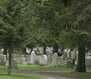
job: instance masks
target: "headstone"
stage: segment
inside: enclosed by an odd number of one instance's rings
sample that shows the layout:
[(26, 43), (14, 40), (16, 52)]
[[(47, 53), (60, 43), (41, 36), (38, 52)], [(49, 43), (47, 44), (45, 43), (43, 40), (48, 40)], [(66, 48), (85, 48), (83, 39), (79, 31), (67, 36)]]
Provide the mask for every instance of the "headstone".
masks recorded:
[(91, 65), (91, 56), (87, 56), (85, 60), (86, 65)]
[(67, 58), (71, 57), (70, 56), (70, 49), (67, 49), (67, 53), (66, 51), (67, 55)]
[(63, 63), (63, 56), (58, 56), (57, 59), (57, 63)]
[(1, 57), (0, 61), (1, 59), (0, 64), (4, 66), (6, 65), (6, 63), (7, 59), (6, 61), (6, 55), (1, 55)]
[(12, 58), (11, 63), (11, 67), (14, 68), (18, 68), (17, 65), (17, 60), (14, 58)]
[(30, 58), (30, 64), (35, 64), (36, 56), (34, 49), (31, 53)]
[(58, 56), (62, 56), (63, 54), (61, 48), (59, 48), (58, 51)]
[(54, 53), (52, 57), (52, 64), (57, 64), (57, 57), (58, 57), (57, 53)]
[(26, 58), (22, 55), (20, 58), (20, 63), (22, 64), (26, 64), (25, 59)]
[(30, 53), (31, 49), (27, 48), (26, 47), (26, 52), (29, 53)]
[(43, 65), (47, 65), (47, 56), (45, 55), (41, 55), (39, 59), (39, 64)]
[(3, 47), (0, 51), (2, 54), (4, 51)]
[(46, 54), (48, 58), (48, 63), (50, 64), (52, 61), (52, 49), (49, 47), (47, 47), (46, 50)]
[(37, 51), (40, 53), (43, 53), (43, 47), (37, 47)]
[(67, 58), (67, 67), (73, 67), (73, 59), (71, 58)]
[(30, 64), (32, 64), (29, 62), (31, 62), (30, 58), (31, 60), (31, 55), (28, 55), (27, 58), (27, 63)]

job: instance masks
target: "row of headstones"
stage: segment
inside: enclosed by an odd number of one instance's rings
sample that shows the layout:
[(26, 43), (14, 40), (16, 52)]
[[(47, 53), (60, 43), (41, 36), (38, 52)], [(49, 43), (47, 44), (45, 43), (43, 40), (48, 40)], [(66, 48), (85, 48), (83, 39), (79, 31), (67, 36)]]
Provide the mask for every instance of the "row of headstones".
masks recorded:
[[(31, 54), (32, 55), (30, 55), (26, 58), (23, 56), (22, 55), (19, 59), (19, 63), (24, 64), (26, 64), (28, 62), (30, 64), (35, 64), (36, 60), (40, 63), (38, 64), (45, 65), (46, 65), (50, 63), (54, 64), (58, 64), (56, 63), (63, 61), (63, 57), (58, 57), (57, 53), (55, 53), (52, 55), (53, 54), (46, 55), (42, 55), (38, 57), (36, 55), (33, 51)], [(0, 64), (2, 65), (6, 65), (6, 60), (7, 62), (6, 57), (5, 55), (1, 55), (0, 58)], [(18, 62), (16, 58), (13, 57), (11, 61), (11, 63), (12, 67), (18, 68), (17, 67), (17, 62)], [(87, 65), (89, 61), (90, 63), (88, 64), (91, 64), (91, 58), (87, 58), (89, 59), (86, 59), (86, 63)], [(68, 64), (69, 66), (71, 62), (72, 63), (73, 60), (70, 58), (68, 60)], [(27, 61), (26, 62), (26, 60), (27, 60)]]
[[(7, 55), (0, 55), (0, 65), (5, 66), (6, 66), (7, 61), (6, 56)], [(11, 61), (11, 66), (15, 68), (17, 68), (17, 60), (14, 58), (12, 58)]]
[(34, 53), (30, 53), (32, 54), (28, 56), (27, 59), (23, 56), (20, 57), (20, 61), (18, 61), (22, 64), (26, 64), (26, 60), (28, 63), (29, 64), (36, 64), (36, 60), (37, 62), (38, 60), (39, 64), (43, 65), (47, 65), (51, 63), (53, 64), (57, 64), (59, 62), (63, 60), (63, 57), (58, 57), (57, 53), (52, 54), (54, 55), (49, 54), (51, 55), (46, 55), (36, 56), (36, 54)]
[[(39, 64), (41, 64), (41, 65), (46, 65), (48, 64), (51, 63), (56, 65), (58, 62), (63, 61), (63, 57), (58, 57), (57, 53), (54, 53), (53, 56), (50, 55), (47, 56), (47, 55), (42, 55), (39, 57), (39, 61), (38, 62), (39, 62)], [(33, 53), (31, 55), (29, 55), (27, 61), (29, 64), (35, 64), (37, 56), (36, 55), (35, 53)], [(13, 68), (17, 68), (17, 61), (16, 58), (12, 57), (12, 60), (11, 60), (11, 65)], [(1, 59), (0, 58), (1, 62), (0, 63), (1, 63), (1, 65), (4, 65), (5, 66), (6, 65), (6, 56), (5, 55), (3, 55), (0, 57)], [(19, 61), (21, 64), (26, 64), (26, 58), (23, 55), (20, 57)], [(68, 66), (72, 66), (72, 59), (68, 59), (68, 61), (67, 64)], [(51, 61), (51, 59), (53, 60)], [(38, 60), (38, 59), (37, 59)], [(49, 61), (50, 60), (50, 61)], [(51, 62), (50, 61), (51, 61)]]
[[(36, 61), (40, 62), (39, 63), (39, 64), (44, 65), (46, 65), (50, 63), (55, 64), (58, 62), (60, 62), (60, 60), (64, 59), (59, 57), (58, 57), (57, 53), (52, 54), (54, 55), (49, 54), (51, 55), (46, 55), (36, 56), (36, 55), (33, 51), (30, 56), (29, 54), (27, 58), (26, 59), (23, 55), (17, 59), (20, 61), (16, 61), (18, 60), (14, 57), (12, 57), (11, 64), (11, 65), (16, 67), (18, 62), (22, 64), (26, 64), (27, 63), (31, 64), (35, 64)], [(0, 58), (0, 64), (4, 66), (5, 66), (7, 61), (6, 56), (7, 55), (1, 55)]]

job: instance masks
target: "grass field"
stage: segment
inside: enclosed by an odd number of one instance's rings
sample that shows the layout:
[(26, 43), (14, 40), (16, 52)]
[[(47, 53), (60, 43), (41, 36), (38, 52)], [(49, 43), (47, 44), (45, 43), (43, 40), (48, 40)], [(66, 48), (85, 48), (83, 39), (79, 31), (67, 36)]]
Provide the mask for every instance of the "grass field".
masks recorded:
[[(13, 73), (15, 73), (25, 71), (50, 71), (54, 70), (67, 71), (71, 71), (74, 73), (64, 73), (66, 74), (62, 73), (59, 75), (65, 77), (69, 78), (67, 77), (71, 78), (84, 79), (91, 79), (91, 73), (90, 72), (88, 73), (79, 73), (75, 72), (75, 68), (69, 68), (65, 65), (55, 65), (57, 66), (53, 65), (55, 66), (52, 65), (46, 66), (32, 65), (23, 65), (19, 64), (18, 67), (18, 69), (12, 69), (12, 76), (2, 75), (3, 74), (7, 74), (7, 69), (8, 71), (7, 66), (0, 66), (0, 79), (42, 79), (44, 78), (37, 77), (26, 75), (13, 75)], [(90, 66), (86, 68), (88, 69), (87, 70), (91, 71), (91, 66)]]
[(19, 70), (24, 70), (29, 71), (30, 70), (34, 70), (38, 71), (38, 70), (42, 71), (42, 70), (46, 71), (51, 70), (74, 70), (72, 68), (68, 68), (64, 65), (60, 65), (54, 66), (53, 65), (45, 66), (33, 65), (19, 65)]
[[(18, 69), (12, 69), (12, 71), (47, 71), (51, 70), (49, 71), (54, 70), (74, 70), (71, 68), (67, 68), (66, 65), (55, 65), (57, 66), (53, 65), (55, 66), (52, 65), (46, 66), (32, 65), (23, 65), (19, 64), (18, 67)], [(0, 66), (0, 71), (7, 71), (7, 66)]]
[(11, 76), (0, 74), (0, 79), (44, 79), (44, 78), (37, 76), (24, 75), (11, 75)]
[(73, 78), (82, 79), (91, 79), (91, 72), (84, 73), (72, 72), (73, 73), (69, 73), (61, 74), (61, 76), (69, 78)]

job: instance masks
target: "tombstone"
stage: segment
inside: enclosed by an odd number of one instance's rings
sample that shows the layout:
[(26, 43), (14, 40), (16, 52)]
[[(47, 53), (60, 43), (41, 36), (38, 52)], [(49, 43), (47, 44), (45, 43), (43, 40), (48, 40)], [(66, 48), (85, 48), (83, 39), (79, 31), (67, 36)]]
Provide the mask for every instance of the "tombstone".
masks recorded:
[(68, 49), (67, 50), (66, 54), (67, 52), (67, 58), (71, 57), (70, 56), (70, 51), (72, 50)]
[(58, 56), (62, 56), (62, 54), (63, 54), (61, 49), (59, 47), (58, 52)]
[(46, 48), (46, 52), (48, 59), (48, 60), (49, 65), (52, 61), (52, 51), (50, 47), (48, 47)]
[(57, 53), (54, 53), (52, 57), (52, 64), (57, 64), (57, 57), (58, 57)]
[(67, 58), (67, 67), (73, 67), (73, 59), (71, 58)]
[(57, 59), (57, 63), (63, 63), (63, 56), (58, 56)]
[(36, 47), (34, 50), (36, 53), (37, 54), (43, 54), (43, 47)]
[(31, 59), (31, 55), (28, 55), (27, 58), (27, 62), (29, 65), (31, 60), (29, 59)]
[(26, 52), (29, 53), (30, 53), (31, 49), (27, 48), (26, 47)]
[(39, 64), (43, 65), (47, 65), (47, 56), (45, 55), (41, 55), (39, 59)]
[(1, 55), (1, 57), (0, 61), (1, 59), (0, 64), (4, 66), (6, 65), (6, 63), (7, 59), (6, 61), (6, 55)]
[(3, 47), (0, 51), (2, 54), (4, 51)]
[(11, 63), (11, 67), (13, 68), (17, 68), (15, 69), (19, 68), (17, 66), (17, 60), (14, 58), (12, 58)]
[(91, 56), (87, 56), (85, 60), (86, 65), (91, 65)]
[(30, 62), (29, 60), (30, 64), (35, 64), (36, 56), (34, 49), (31, 53), (30, 58)]
[(20, 58), (20, 63), (22, 64), (26, 64), (25, 59), (26, 58), (22, 55)]
[(75, 48), (72, 52), (71, 50), (71, 57), (73, 60), (73, 65), (75, 66), (76, 65), (77, 57), (76, 51)]

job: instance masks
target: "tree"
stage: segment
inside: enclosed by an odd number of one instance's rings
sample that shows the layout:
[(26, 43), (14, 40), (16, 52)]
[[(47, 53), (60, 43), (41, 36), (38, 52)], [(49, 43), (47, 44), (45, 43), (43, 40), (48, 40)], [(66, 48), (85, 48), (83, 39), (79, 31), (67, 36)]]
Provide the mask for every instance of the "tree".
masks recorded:
[(2, 7), (0, 8), (2, 9), (0, 9), (2, 13), (0, 13), (0, 21), (1, 19), (0, 24), (0, 44), (2, 47), (6, 47), (8, 51), (9, 57), (9, 64), (8, 71), (8, 75), (11, 75), (11, 67), (12, 69), (11, 64), (11, 62), (12, 54), (14, 50), (15, 49), (19, 47), (20, 48), (24, 47), (27, 43), (28, 31), (29, 33), (28, 28), (24, 27), (26, 26), (26, 23), (24, 22), (25, 20), (25, 16), (27, 16), (23, 13), (21, 12), (26, 12), (22, 10), (26, 10), (23, 8), (26, 8), (28, 4), (27, 5), (27, 1), (25, 2), (16, 0), (16, 1), (11, 0), (7, 0), (5, 3), (6, 5)]
[[(69, 1), (70, 0), (59, 0), (61, 1), (57, 0), (38, 0), (37, 4), (39, 4), (39, 6), (37, 6), (38, 11), (37, 15), (39, 19), (38, 19), (41, 23), (46, 22), (47, 26), (45, 27), (49, 29), (50, 31), (50, 35), (51, 33), (53, 37), (54, 37), (52, 41), (54, 42), (54, 46), (56, 43), (56, 47), (55, 45), (56, 48), (58, 44), (60, 46), (61, 43), (61, 46), (65, 47), (78, 48), (79, 53), (78, 58), (78, 62), (77, 69), (76, 71), (80, 72), (84, 72), (86, 71), (85, 60), (85, 53), (87, 45), (84, 42), (88, 43), (88, 40), (86, 40), (91, 38), (87, 36), (90, 36), (90, 32), (89, 29), (91, 29), (89, 25), (91, 24), (86, 24), (89, 22), (90, 23), (88, 19), (86, 18), (88, 18), (87, 14), (91, 12), (88, 12), (90, 7), (90, 0), (86, 1), (87, 0), (81, 1), (83, 0), (76, 0), (78, 1), (73, 0)], [(85, 14), (86, 14), (85, 17), (84, 14)], [(83, 19), (83, 15), (84, 17)], [(90, 20), (90, 17), (89, 18)]]

